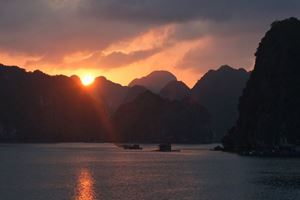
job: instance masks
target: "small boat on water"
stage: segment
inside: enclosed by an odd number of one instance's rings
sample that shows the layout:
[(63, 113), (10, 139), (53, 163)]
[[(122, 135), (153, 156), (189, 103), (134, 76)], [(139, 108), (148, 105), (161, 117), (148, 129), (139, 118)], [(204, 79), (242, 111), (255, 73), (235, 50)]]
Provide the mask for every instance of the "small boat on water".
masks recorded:
[(123, 148), (123, 149), (130, 150), (142, 150), (143, 148), (138, 144), (123, 144), (119, 146)]
[(169, 143), (162, 143), (164, 144), (159, 144), (159, 149), (156, 151), (165, 152), (180, 152), (180, 150), (179, 149), (175, 150), (172, 150), (172, 145)]
[(171, 144), (167, 143), (163, 144), (159, 144), (159, 151), (162, 151), (167, 152), (172, 151), (172, 149)]

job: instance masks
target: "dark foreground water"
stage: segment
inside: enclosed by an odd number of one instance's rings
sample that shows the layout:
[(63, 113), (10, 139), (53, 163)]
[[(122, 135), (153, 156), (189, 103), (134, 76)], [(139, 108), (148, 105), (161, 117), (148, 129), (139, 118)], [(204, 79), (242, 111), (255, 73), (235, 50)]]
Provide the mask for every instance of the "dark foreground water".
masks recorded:
[(184, 148), (183, 152), (164, 153), (151, 151), (156, 147), (150, 145), (140, 152), (122, 150), (111, 144), (49, 144), (5, 145), (1, 144), (0, 149), (0, 200), (7, 200), (113, 200), (117, 199), (140, 200), (164, 200), (168, 199), (177, 200), (191, 199), (200, 200), (251, 200), (255, 199), (268, 200), (279, 200), (300, 199), (300, 159), (272, 159), (243, 157), (233, 154), (209, 151), (207, 146), (196, 145), (186, 146), (177, 146), (177, 148)]

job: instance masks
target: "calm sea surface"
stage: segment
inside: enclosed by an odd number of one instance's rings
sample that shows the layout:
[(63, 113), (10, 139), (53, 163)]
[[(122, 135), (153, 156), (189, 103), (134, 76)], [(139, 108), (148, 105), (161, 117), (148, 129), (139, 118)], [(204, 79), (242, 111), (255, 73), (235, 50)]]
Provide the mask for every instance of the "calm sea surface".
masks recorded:
[(1, 144), (0, 149), (0, 200), (117, 200), (121, 199), (136, 200), (221, 200), (251, 200), (255, 199), (268, 200), (300, 200), (300, 159), (272, 159), (243, 157), (233, 154), (209, 151), (210, 146), (200, 145), (178, 145), (174, 148), (184, 149), (180, 152), (165, 153), (152, 151), (157, 147), (151, 145), (146, 145), (143, 151), (126, 151), (111, 144)]

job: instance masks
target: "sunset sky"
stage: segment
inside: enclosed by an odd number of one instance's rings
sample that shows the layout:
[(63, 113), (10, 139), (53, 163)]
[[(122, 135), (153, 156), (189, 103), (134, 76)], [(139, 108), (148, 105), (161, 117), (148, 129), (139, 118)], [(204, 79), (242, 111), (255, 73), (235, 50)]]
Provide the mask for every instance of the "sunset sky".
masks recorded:
[(270, 23), (277, 19), (281, 19), (293, 16), (300, 17), (300, 0), (253, 0), (249, 1), (237, 0), (96, 0), (0, 0), (0, 63), (8, 65), (17, 65), (31, 71), (38, 69), (50, 74), (60, 74), (85, 76), (85, 74), (102, 75), (113, 81), (126, 85), (134, 78), (146, 75), (154, 70), (168, 70), (175, 74), (179, 80), (183, 80), (191, 87), (208, 69), (216, 69), (221, 65), (226, 64), (236, 67), (243, 67), (249, 70), (254, 66), (254, 54), (261, 38), (270, 27)]

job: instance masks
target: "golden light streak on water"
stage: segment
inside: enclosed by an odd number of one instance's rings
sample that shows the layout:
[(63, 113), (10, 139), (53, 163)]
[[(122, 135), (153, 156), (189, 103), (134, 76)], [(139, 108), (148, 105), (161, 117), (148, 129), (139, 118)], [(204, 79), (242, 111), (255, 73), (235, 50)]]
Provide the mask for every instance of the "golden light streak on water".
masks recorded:
[(76, 187), (76, 194), (74, 199), (77, 200), (95, 200), (96, 198), (94, 187), (94, 180), (92, 176), (90, 171), (87, 169), (82, 169), (79, 174)]

